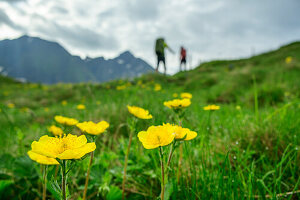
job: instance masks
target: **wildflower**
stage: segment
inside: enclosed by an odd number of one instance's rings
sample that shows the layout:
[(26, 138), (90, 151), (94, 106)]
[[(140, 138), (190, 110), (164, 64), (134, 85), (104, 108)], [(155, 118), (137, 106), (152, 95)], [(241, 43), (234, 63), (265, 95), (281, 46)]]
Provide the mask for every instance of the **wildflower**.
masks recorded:
[(7, 106), (9, 108), (14, 108), (15, 106), (16, 105), (12, 103), (8, 103)]
[(160, 146), (164, 146), (168, 145), (174, 140), (175, 136), (174, 130), (175, 130), (174, 126), (173, 126), (169, 124), (166, 124), (162, 126), (151, 126), (146, 130), (148, 131), (141, 131), (138, 133), (138, 137), (139, 139), (142, 143), (145, 149), (152, 149), (156, 148)]
[(287, 56), (285, 60), (286, 64), (288, 64), (292, 62), (292, 58), (293, 57), (289, 56), (288, 57)]
[(27, 153), (30, 158), (35, 161), (41, 164), (48, 165), (57, 165), (60, 163), (54, 158), (52, 158), (38, 154), (32, 151), (28, 151)]
[(219, 110), (220, 108), (220, 106), (214, 105), (210, 105), (206, 106), (202, 109), (207, 110)]
[(177, 93), (173, 93), (172, 97), (173, 96), (175, 98), (179, 97), (178, 96), (178, 94)]
[(77, 108), (79, 110), (83, 110), (87, 107), (84, 106), (86, 105), (81, 104), (77, 105), (76, 109)]
[(190, 99), (175, 99), (173, 100), (164, 102), (164, 105), (172, 109), (179, 109), (183, 108), (188, 107), (191, 103)]
[(186, 99), (184, 98), (191, 99), (192, 98), (192, 94), (188, 93), (181, 93), (180, 95), (182, 99)]
[(76, 124), (77, 127), (81, 129), (81, 131), (85, 132), (92, 135), (98, 135), (102, 133), (109, 127), (109, 123), (105, 121), (102, 121), (98, 123), (95, 123), (91, 121), (87, 121), (89, 122), (85, 122)]
[(65, 100), (64, 100), (60, 103), (64, 106), (67, 105), (67, 101)]
[(49, 110), (48, 106), (47, 108), (46, 106), (44, 109), (45, 112), (48, 112)]
[(241, 106), (237, 105), (236, 108), (238, 110), (242, 109), (241, 108)]
[(130, 106), (128, 105), (127, 107), (129, 112), (138, 118), (143, 119), (150, 119), (153, 117), (151, 116), (153, 115), (149, 114), (149, 111), (139, 107), (134, 106)]
[(119, 85), (121, 86), (117, 86), (116, 89), (119, 90), (124, 90), (126, 87), (126, 85)]
[(175, 139), (184, 139), (186, 141), (194, 139), (197, 135), (197, 133), (188, 129), (189, 128), (184, 128), (180, 126), (175, 125), (174, 128), (175, 126)]
[(154, 89), (156, 91), (160, 91), (162, 88), (160, 84), (155, 84)]
[(32, 151), (35, 153), (52, 158), (58, 158), (62, 160), (77, 159), (79, 159), (84, 156), (84, 155), (93, 151), (97, 148), (94, 142), (90, 143), (87, 143), (87, 139), (86, 139), (85, 135), (78, 136), (70, 134), (66, 135), (68, 136), (60, 137), (50, 137), (47, 135), (42, 136), (39, 140), (40, 141), (34, 141), (31, 145)]
[(56, 121), (61, 124), (72, 126), (72, 125), (76, 125), (78, 122), (79, 121), (73, 118), (71, 118), (60, 116), (56, 116), (54, 117), (55, 121)]
[(63, 130), (61, 128), (54, 125), (53, 125), (49, 127), (48, 130), (50, 132), (54, 135), (57, 136), (59, 136), (63, 134)]

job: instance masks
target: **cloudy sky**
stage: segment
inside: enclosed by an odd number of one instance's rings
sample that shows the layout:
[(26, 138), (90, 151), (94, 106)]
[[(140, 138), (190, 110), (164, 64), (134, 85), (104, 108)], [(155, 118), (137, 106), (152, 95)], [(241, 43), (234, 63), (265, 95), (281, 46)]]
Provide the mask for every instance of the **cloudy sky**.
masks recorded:
[(176, 55), (167, 54), (168, 73), (175, 73), (178, 69), (178, 52), (181, 45), (186, 46), (191, 66), (195, 66), (200, 62), (215, 59), (247, 57), (251, 55), (277, 48), (281, 45), (300, 39), (300, 0), (50, 0), (0, 0), (0, 39), (16, 38), (24, 34), (58, 42), (66, 48), (71, 54), (78, 55), (83, 58), (87, 56), (94, 57), (103, 56), (107, 58), (112, 58), (126, 50), (130, 50), (135, 56), (140, 57), (155, 67), (156, 60), (154, 52), (154, 42), (157, 37), (163, 36), (170, 47), (176, 51)]

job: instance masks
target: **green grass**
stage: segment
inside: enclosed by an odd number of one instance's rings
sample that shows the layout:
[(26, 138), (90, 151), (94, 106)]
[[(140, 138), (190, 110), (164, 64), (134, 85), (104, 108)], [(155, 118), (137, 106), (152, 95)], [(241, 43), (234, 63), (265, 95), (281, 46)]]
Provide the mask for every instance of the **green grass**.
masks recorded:
[[(278, 50), (247, 59), (227, 61), (216, 61), (205, 63), (193, 70), (166, 77), (159, 75), (151, 74), (130, 81), (130, 86), (123, 90), (114, 89), (119, 85), (128, 84), (128, 79), (101, 84), (65, 84), (47, 85), (18, 83), (8, 78), (0, 77), (0, 147), (0, 193), (1, 199), (30, 199), (41, 198), (41, 173), (39, 164), (30, 160), (26, 153), (30, 148), (31, 142), (48, 133), (47, 127), (55, 123), (53, 116), (60, 115), (76, 118), (80, 121), (92, 120), (96, 122), (102, 120), (108, 121), (110, 126), (107, 132), (97, 137), (95, 157), (91, 172), (88, 193), (91, 199), (119, 199), (121, 195), (122, 173), (129, 132), (126, 120), (131, 117), (125, 105), (135, 105), (148, 109), (153, 116), (152, 120), (139, 120), (132, 143), (127, 172), (127, 199), (156, 199), (160, 193), (160, 167), (158, 150), (145, 150), (135, 134), (151, 125), (159, 125), (167, 122), (172, 123), (176, 121), (171, 110), (162, 105), (164, 101), (173, 99), (173, 93), (188, 92), (193, 93), (192, 104), (186, 110), (183, 126), (199, 133), (195, 140), (182, 143), (183, 157), (180, 177), (177, 181), (179, 149), (175, 151), (171, 166), (171, 171), (166, 190), (167, 197), (173, 199), (300, 199), (300, 193), (286, 194), (300, 189), (299, 167), (300, 121), (300, 42), (285, 46)], [(76, 164), (69, 174), (68, 186), (71, 199), (79, 199), (82, 195), (89, 157)], [(49, 167), (47, 192), (48, 198), (55, 197), (55, 191), (60, 184), (60, 177), (57, 183), (53, 180), (55, 167)], [(212, 103), (220, 105), (221, 109), (210, 113), (202, 107)], [(88, 108), (83, 111), (76, 110), (76, 105), (83, 103)], [(153, 90), (155, 83), (162, 85), (162, 90), (158, 91)], [(286, 56), (290, 56), (294, 59), (289, 64), (285, 63)], [(7, 103), (14, 103), (16, 108), (8, 108)], [(69, 103), (64, 106), (60, 103), (64, 100)], [(74, 128), (73, 133), (79, 133), (78, 129)], [(138, 85), (141, 80), (144, 86)], [(165, 153), (169, 152), (167, 146)], [(240, 111), (235, 107), (240, 106)]]

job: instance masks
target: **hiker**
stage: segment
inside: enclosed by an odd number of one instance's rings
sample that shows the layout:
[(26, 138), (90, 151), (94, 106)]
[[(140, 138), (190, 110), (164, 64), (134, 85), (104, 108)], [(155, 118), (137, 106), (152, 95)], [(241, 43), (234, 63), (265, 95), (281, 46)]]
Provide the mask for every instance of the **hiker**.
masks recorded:
[(184, 65), (184, 69), (186, 72), (186, 49), (182, 46), (181, 45), (180, 54), (180, 69), (179, 69), (181, 72), (181, 67), (183, 63)]
[(165, 43), (164, 38), (158, 38), (156, 41), (155, 47), (155, 51), (157, 56), (157, 63), (156, 72), (158, 72), (159, 64), (162, 61), (164, 65), (164, 73), (166, 76), (166, 68), (165, 57), (165, 53), (164, 51), (166, 47), (170, 52), (174, 54), (174, 51)]

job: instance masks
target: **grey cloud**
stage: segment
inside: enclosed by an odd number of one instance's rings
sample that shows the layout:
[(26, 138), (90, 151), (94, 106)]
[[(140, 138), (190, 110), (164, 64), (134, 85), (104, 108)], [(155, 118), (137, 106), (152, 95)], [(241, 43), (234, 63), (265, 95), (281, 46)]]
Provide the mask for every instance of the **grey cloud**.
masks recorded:
[(123, 1), (124, 8), (123, 12), (124, 10), (128, 16), (133, 20), (138, 20), (136, 21), (145, 20), (152, 20), (159, 16), (159, 9), (162, 4), (163, 4), (161, 1), (157, 0), (131, 0), (129, 1)]
[(63, 14), (67, 14), (70, 12), (68, 10), (62, 7), (58, 6), (53, 6), (52, 8), (51, 6), (50, 12), (53, 13)]
[(48, 25), (35, 27), (36, 31), (39, 31), (46, 35), (50, 36), (54, 38), (59, 38), (73, 46), (77, 48), (92, 50), (99, 50), (97, 49), (106, 50), (114, 50), (118, 48), (118, 44), (116, 39), (111, 36), (106, 36), (86, 28), (81, 27), (76, 25), (75, 26), (67, 27), (58, 24), (53, 22), (49, 22), (46, 24)]
[(8, 26), (17, 30), (23, 30), (23, 27), (20, 26), (14, 23), (7, 15), (4, 11), (0, 9), (0, 25), (3, 24)]

